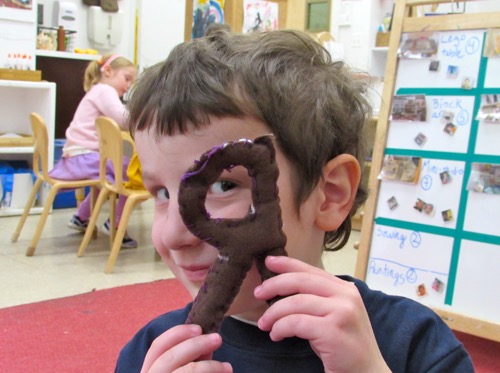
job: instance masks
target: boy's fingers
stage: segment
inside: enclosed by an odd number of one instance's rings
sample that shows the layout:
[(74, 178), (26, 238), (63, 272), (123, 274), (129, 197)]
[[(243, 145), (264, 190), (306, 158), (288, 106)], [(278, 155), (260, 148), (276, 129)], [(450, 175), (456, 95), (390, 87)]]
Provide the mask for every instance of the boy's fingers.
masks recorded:
[(308, 315), (301, 315), (293, 314), (278, 320), (272, 325), (272, 329), (270, 331), (270, 338), (274, 341), (279, 341), (289, 337), (296, 337), (308, 340), (315, 340), (321, 337), (324, 332), (325, 326), (323, 321), (319, 317)]
[(268, 256), (265, 260), (266, 267), (272, 271), (279, 274), (289, 272), (305, 272), (312, 273), (330, 278), (331, 277), (335, 277), (322, 269), (311, 265), (297, 259), (287, 256)]
[[(355, 286), (347, 282), (340, 287), (332, 283), (325, 282), (322, 278), (315, 276), (314, 282), (306, 283), (307, 281), (301, 280), (299, 276), (295, 276), (298, 281), (291, 287), (287, 289), (290, 293), (267, 309), (265, 313), (258, 319), (258, 325), (261, 330), (270, 330), (275, 328), (276, 324), (279, 320), (286, 319), (292, 315), (296, 316), (311, 316), (325, 319), (333, 316), (339, 319), (348, 319), (354, 315), (358, 310), (363, 310), (363, 304), (359, 292)], [(280, 284), (267, 288), (265, 283), (262, 288), (261, 293), (257, 292), (256, 298), (262, 296), (265, 300), (269, 296), (274, 296), (274, 289), (282, 285)], [(286, 274), (279, 277), (290, 276), (294, 276), (292, 274)]]
[(214, 334), (202, 335), (201, 328), (197, 325), (179, 325), (172, 328), (155, 339), (146, 356), (141, 372), (172, 371), (201, 358), (209, 358), (213, 352), (222, 345), (222, 340), (219, 334)]
[(211, 334), (200, 335), (186, 340), (166, 351), (158, 358), (154, 365), (160, 363), (160, 367), (165, 367), (170, 366), (172, 369), (189, 364), (191, 362), (199, 360), (204, 356), (211, 356), (212, 352), (221, 346), (222, 342), (222, 338), (217, 334), (213, 333)]
[[(266, 267), (279, 275), (268, 279), (255, 289), (254, 294), (257, 299), (269, 299), (276, 296), (285, 296), (300, 293), (314, 294), (319, 296), (326, 297), (333, 295), (339, 289), (336, 287), (346, 286), (347, 282), (321, 269), (292, 258), (283, 256), (271, 257), (266, 258)], [(333, 286), (328, 287), (324, 286), (326, 282), (330, 282)]]
[(225, 362), (223, 363), (211, 360), (209, 361), (194, 362), (189, 364), (174, 371), (174, 373), (233, 373), (232, 367), (229, 363)]
[(325, 278), (314, 274), (303, 272), (299, 272), (297, 273), (286, 273), (279, 275), (265, 281), (259, 286), (254, 289), (254, 296), (258, 299), (267, 299), (278, 296), (282, 297), (297, 294), (313, 294), (322, 297), (327, 297), (333, 295), (334, 289), (327, 288), (324, 286), (325, 282)]
[(325, 302), (324, 298), (313, 295), (305, 294), (297, 294), (292, 296), (281, 299), (280, 304), (275, 307), (271, 307), (259, 318), (258, 323), (259, 328), (262, 330), (268, 331), (275, 328), (277, 322), (291, 316), (302, 316), (307, 315), (315, 317), (323, 317), (329, 314), (334, 309), (335, 305), (330, 302)]
[(150, 368), (154, 363), (162, 354), (178, 344), (188, 339), (202, 334), (201, 328), (197, 325), (192, 324), (190, 325), (179, 325), (174, 327), (163, 333), (154, 340), (145, 358), (141, 372), (148, 372)]

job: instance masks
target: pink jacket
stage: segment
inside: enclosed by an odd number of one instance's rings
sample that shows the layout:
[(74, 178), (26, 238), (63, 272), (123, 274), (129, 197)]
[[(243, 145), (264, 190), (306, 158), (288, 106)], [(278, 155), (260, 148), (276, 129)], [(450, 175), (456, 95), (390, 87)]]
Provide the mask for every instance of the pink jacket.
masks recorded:
[(66, 142), (63, 148), (63, 157), (81, 154), (91, 151), (98, 151), (98, 139), (95, 126), (95, 120), (100, 116), (106, 116), (115, 120), (121, 128), (125, 129), (127, 111), (121, 101), (116, 90), (110, 85), (100, 83), (95, 85), (88, 91), (79, 104), (77, 108), (72, 121), (66, 131)]

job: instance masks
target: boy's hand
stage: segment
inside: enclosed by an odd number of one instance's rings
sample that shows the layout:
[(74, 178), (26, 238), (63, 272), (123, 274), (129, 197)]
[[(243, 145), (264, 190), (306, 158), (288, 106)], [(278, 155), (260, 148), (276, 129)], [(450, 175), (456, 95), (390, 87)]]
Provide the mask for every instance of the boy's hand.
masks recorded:
[(289, 257), (266, 257), (266, 267), (279, 275), (265, 281), (262, 285), (256, 288), (254, 294), (257, 299), (267, 300), (279, 296), (287, 296), (270, 306), (258, 321), (259, 328), (270, 332), (270, 338), (275, 341), (294, 336), (309, 340), (311, 347), (323, 362), (325, 372), (386, 372), (390, 371), (382, 357), (372, 330), (369, 318), (360, 295), (355, 285), (339, 278), (323, 270)]
[(190, 372), (209, 373), (232, 373), (232, 368), (229, 363), (223, 363), (211, 360), (212, 353), (221, 346), (222, 340), (219, 334), (211, 334), (203, 335), (200, 326), (192, 324), (193, 325), (179, 325), (172, 328), (162, 334), (154, 340), (145, 358), (141, 373), (168, 372), (185, 373)]

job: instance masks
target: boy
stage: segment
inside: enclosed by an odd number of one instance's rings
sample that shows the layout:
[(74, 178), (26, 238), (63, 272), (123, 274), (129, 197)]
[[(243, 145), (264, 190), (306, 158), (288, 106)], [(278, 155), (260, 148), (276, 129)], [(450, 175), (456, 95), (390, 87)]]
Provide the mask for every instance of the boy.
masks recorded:
[[(361, 163), (365, 154), (360, 135), (370, 110), (358, 81), (350, 79), (351, 71), (341, 62), (332, 62), (324, 49), (305, 34), (293, 31), (277, 31), (266, 33), (242, 35), (220, 32), (177, 46), (165, 61), (147, 70), (137, 84), (130, 103), (130, 123), (143, 169), (144, 185), (155, 197), (155, 217), (152, 230), (153, 242), (161, 257), (194, 298), (217, 257), (217, 250), (194, 236), (185, 226), (179, 213), (177, 198), (181, 177), (191, 164), (210, 148), (241, 138), (251, 139), (273, 133), (279, 172), (278, 186), (288, 257), (267, 257), (266, 266), (278, 275), (262, 283), (254, 265), (248, 274), (218, 333), (203, 335), (198, 325), (184, 325), (190, 307), (160, 316), (144, 327), (121, 351), (116, 372), (195, 372), (473, 372), (469, 356), (447, 326), (432, 311), (416, 302), (370, 290), (364, 283), (347, 276), (337, 277), (322, 270), (321, 255), (325, 246), (335, 251), (344, 245), (350, 235), (350, 217), (365, 199), (367, 193), (359, 184)], [(251, 181), (244, 167), (234, 167), (209, 188), (206, 199), (207, 209), (213, 217), (242, 217), (248, 210)], [(285, 297), (268, 308), (265, 301), (279, 295)]]

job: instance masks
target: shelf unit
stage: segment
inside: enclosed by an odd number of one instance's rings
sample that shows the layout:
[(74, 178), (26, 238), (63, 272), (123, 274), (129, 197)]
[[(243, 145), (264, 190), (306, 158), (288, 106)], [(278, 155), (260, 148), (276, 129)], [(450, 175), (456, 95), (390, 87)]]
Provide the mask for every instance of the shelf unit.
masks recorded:
[[(30, 112), (38, 112), (44, 119), (47, 126), (49, 138), (49, 154), (48, 156), (49, 168), (54, 164), (54, 140), (55, 118), (56, 84), (48, 82), (36, 82), (22, 81), (0, 80), (0, 133), (15, 133), (25, 135), (32, 135), (29, 117)], [(30, 165), (32, 161), (33, 146), (0, 146), (0, 160), (26, 160)], [(20, 215), (24, 206), (17, 206), (12, 208), (0, 207), (0, 216), (5, 216)], [(41, 208), (37, 203), (30, 212), (33, 213), (41, 213)]]
[(102, 56), (97, 54), (88, 54), (71, 52), (44, 50), (38, 49), (34, 52), (36, 56), (50, 57), (59, 58), (63, 58), (75, 60), (79, 60), (90, 61), (97, 60)]
[(376, 46), (377, 31), (385, 15), (392, 13), (394, 0), (380, 0), (373, 2), (372, 12), (370, 12), (369, 25), (369, 44), (370, 52), (368, 58), (369, 73), (373, 76), (383, 79), (385, 73), (385, 69), (387, 58), (388, 47), (380, 47)]
[(387, 60), (388, 47), (371, 47), (370, 64), (370, 74), (375, 77), (382, 79), (384, 77)]

